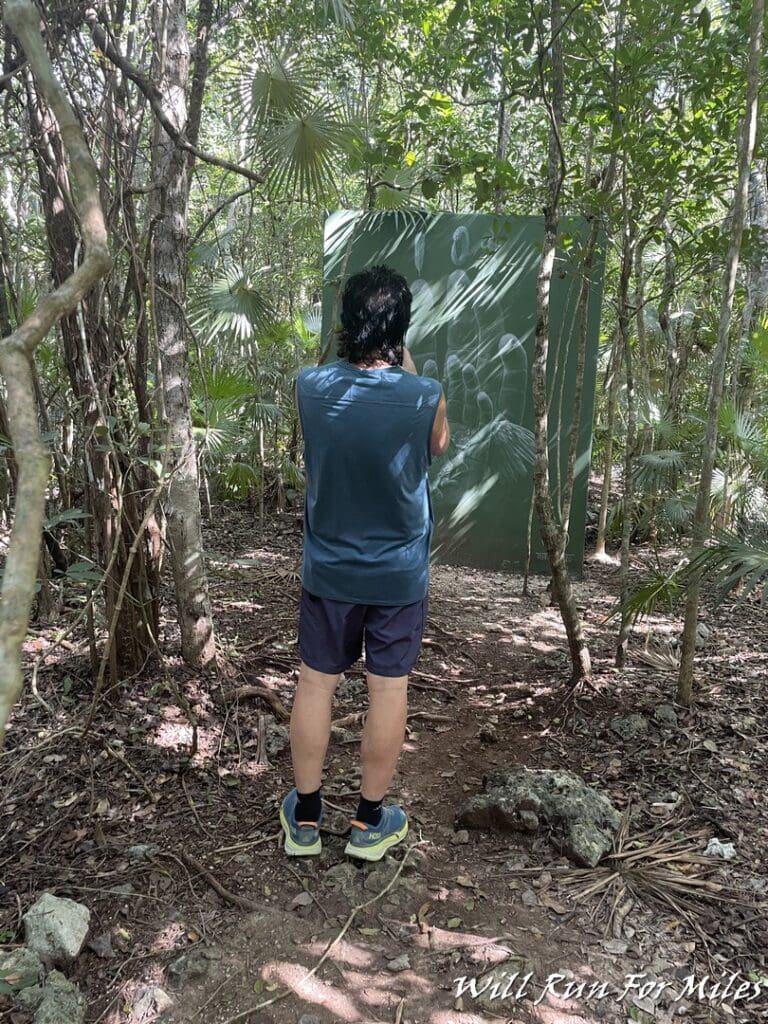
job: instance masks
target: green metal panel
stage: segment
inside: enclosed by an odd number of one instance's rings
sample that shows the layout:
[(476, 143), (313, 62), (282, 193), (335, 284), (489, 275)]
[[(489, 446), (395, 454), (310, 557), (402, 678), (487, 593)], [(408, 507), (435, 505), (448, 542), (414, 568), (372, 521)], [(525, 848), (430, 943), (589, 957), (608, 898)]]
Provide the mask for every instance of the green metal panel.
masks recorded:
[[(411, 326), (406, 339), (420, 373), (440, 379), (446, 392), (453, 439), (448, 454), (432, 463), (431, 486), (436, 525), (432, 552), (439, 561), (496, 569), (521, 569), (525, 564), (532, 493), (533, 423), (529, 369), (533, 356), (536, 309), (536, 282), (544, 230), (542, 219), (533, 217), (379, 212), (336, 211), (327, 218), (325, 229), (323, 337), (330, 359), (335, 357), (334, 325), (338, 323), (341, 287), (352, 273), (380, 262), (398, 269), (409, 282), (414, 298)], [(577, 303), (583, 275), (578, 260), (590, 226), (583, 220), (562, 220), (560, 234), (567, 252), (558, 252), (552, 282), (548, 378), (552, 492), (556, 499), (564, 482), (572, 419), (578, 352)], [(576, 459), (576, 471), (567, 559), (572, 574), (581, 575), (592, 430), (603, 263), (602, 251), (592, 267), (583, 395)], [(548, 562), (533, 518), (531, 571), (548, 573)]]

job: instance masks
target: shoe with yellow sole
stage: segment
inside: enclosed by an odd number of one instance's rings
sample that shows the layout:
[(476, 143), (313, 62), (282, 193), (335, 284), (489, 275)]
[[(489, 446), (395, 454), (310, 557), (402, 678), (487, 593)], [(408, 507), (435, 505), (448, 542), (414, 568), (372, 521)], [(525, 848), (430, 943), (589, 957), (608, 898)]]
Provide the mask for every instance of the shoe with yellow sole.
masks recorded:
[(349, 842), (344, 850), (347, 855), (366, 861), (377, 861), (382, 859), (388, 849), (402, 841), (408, 833), (408, 819), (403, 809), (396, 805), (383, 805), (380, 823), (374, 827), (359, 821), (352, 822)]
[(323, 817), (322, 811), (317, 822), (296, 821), (296, 807), (298, 800), (298, 792), (294, 787), (285, 798), (280, 809), (280, 820), (285, 836), (284, 850), (288, 856), (316, 856), (320, 854), (322, 847), (320, 836), (320, 825)]

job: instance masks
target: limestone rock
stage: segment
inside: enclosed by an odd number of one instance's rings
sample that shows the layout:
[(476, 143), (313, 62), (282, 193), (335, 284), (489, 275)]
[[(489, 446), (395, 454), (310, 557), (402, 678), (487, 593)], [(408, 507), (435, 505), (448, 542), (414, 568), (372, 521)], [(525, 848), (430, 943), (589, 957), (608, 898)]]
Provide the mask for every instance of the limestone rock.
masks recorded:
[(629, 715), (615, 718), (611, 721), (610, 726), (612, 730), (624, 740), (636, 739), (648, 733), (648, 721), (642, 714), (634, 713)]
[(459, 813), (458, 824), (470, 828), (536, 832), (542, 824), (551, 830), (553, 839), (563, 852), (580, 865), (594, 867), (611, 847), (613, 836), (620, 824), (620, 815), (606, 795), (586, 785), (582, 779), (569, 771), (520, 769), (496, 769), (488, 773), (484, 781), (485, 792), (470, 798)]
[(45, 892), (24, 916), (25, 940), (29, 948), (39, 955), (44, 961), (61, 965), (68, 965), (80, 954), (86, 941), (90, 923), (90, 912), (88, 908), (70, 899), (60, 898)]
[(534, 971), (531, 962), (522, 957), (513, 957), (498, 964), (491, 970), (477, 979), (476, 985), (477, 997), (469, 1000), (467, 1005), (470, 1010), (477, 1006), (498, 1014), (503, 1014), (507, 1008), (517, 1000), (517, 993), (522, 1000), (527, 995), (530, 1000), (535, 997), (527, 992), (533, 990), (525, 981), (526, 975)]
[(351, 901), (357, 900), (360, 890), (361, 873), (349, 862), (343, 862), (328, 869), (323, 876), (326, 883), (334, 888), (338, 888)]
[(268, 757), (275, 757), (288, 747), (290, 741), (289, 730), (288, 726), (277, 722), (276, 718), (271, 715), (266, 715), (266, 752)]
[(657, 706), (654, 712), (654, 718), (661, 724), (670, 728), (676, 728), (678, 724), (677, 712), (671, 704), (664, 703)]
[(33, 1024), (83, 1024), (86, 1010), (86, 1001), (84, 996), (76, 986), (58, 970), (53, 970), (48, 975), (43, 986), (43, 997), (34, 1015)]
[(45, 969), (38, 955), (24, 946), (4, 954), (0, 954), (0, 979), (15, 978), (13, 982), (8, 983), (12, 991), (11, 997), (15, 1004), (30, 1012), (35, 1010), (43, 998), (42, 981)]
[(166, 970), (168, 978), (173, 984), (178, 985), (201, 980), (208, 976), (212, 966), (212, 961), (220, 960), (222, 956), (221, 952), (213, 948), (197, 945), (179, 956), (169, 964)]
[(410, 969), (411, 965), (409, 957), (407, 953), (404, 953), (399, 956), (389, 961), (386, 966), (388, 971), (395, 973), (399, 973)]

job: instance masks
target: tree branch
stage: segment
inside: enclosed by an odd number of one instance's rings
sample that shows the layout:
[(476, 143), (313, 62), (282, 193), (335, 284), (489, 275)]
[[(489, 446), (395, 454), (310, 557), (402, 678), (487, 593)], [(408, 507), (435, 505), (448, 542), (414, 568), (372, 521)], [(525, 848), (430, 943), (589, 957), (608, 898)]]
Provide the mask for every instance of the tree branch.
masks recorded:
[(238, 174), (257, 184), (264, 183), (264, 176), (240, 165), (201, 151), (186, 138), (183, 132), (177, 129), (163, 111), (162, 94), (150, 78), (133, 65), (111, 42), (105, 30), (99, 23), (96, 12), (90, 8), (85, 15), (95, 43), (105, 56), (133, 82), (147, 99), (154, 114), (161, 126), (176, 145), (201, 161)]
[(44, 511), (45, 492), (49, 474), (49, 454), (42, 441), (37, 420), (32, 359), (37, 346), (60, 317), (69, 312), (111, 267), (105, 220), (99, 197), (98, 173), (78, 121), (64, 91), (57, 80), (40, 31), (40, 15), (31, 0), (5, 0), (4, 19), (22, 47), (37, 86), (56, 119), (69, 163), (74, 195), (84, 243), (84, 262), (49, 295), (41, 299), (33, 313), (0, 342), (0, 370), (6, 379), (9, 427), (19, 473), (14, 518), (0, 597), (0, 747), (3, 741), (8, 718), (22, 687), (21, 654), (35, 590)]

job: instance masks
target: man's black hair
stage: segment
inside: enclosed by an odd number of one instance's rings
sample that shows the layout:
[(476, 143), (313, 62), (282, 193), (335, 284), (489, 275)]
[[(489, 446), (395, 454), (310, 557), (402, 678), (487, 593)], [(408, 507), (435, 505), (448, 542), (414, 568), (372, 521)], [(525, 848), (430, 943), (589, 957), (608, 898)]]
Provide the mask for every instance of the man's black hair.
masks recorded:
[(376, 265), (353, 275), (347, 282), (342, 297), (341, 325), (338, 355), (352, 363), (370, 365), (380, 359), (393, 366), (401, 365), (403, 357), (403, 341), (410, 322), (412, 295), (405, 278), (395, 270), (384, 265)]

